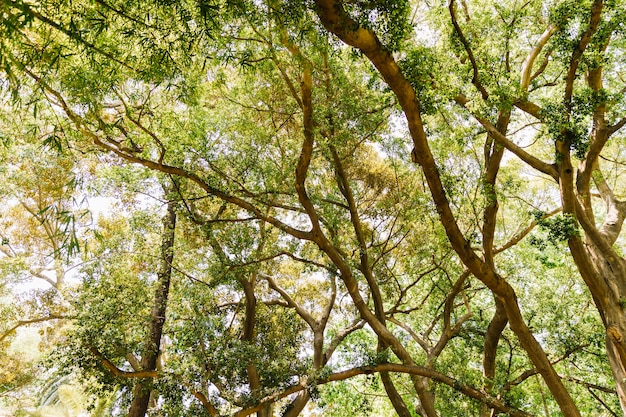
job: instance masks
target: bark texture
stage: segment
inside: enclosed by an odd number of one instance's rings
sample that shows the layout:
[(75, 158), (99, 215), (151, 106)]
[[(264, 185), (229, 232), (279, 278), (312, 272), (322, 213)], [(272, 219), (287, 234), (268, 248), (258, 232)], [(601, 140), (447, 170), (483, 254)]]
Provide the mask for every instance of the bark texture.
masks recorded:
[[(176, 219), (176, 201), (169, 199), (166, 213), (163, 219), (163, 230), (161, 248), (161, 265), (159, 271), (150, 318), (149, 330), (146, 335), (145, 342), (145, 350), (142, 354), (140, 365), (142, 371), (156, 371), (160, 350), (163, 328), (165, 321), (168, 298), (172, 273), (172, 266), (174, 250)], [(153, 387), (153, 378), (138, 379), (133, 391), (133, 397), (127, 417), (144, 417), (147, 411)], [(171, 189), (166, 189), (166, 195), (171, 198)]]

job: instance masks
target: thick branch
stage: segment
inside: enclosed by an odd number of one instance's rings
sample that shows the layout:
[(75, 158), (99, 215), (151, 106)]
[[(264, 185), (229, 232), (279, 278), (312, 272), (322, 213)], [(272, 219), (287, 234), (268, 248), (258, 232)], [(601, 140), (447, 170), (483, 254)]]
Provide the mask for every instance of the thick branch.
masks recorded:
[(605, 203), (606, 211), (605, 221), (600, 230), (600, 234), (605, 237), (610, 245), (613, 245), (617, 239), (622, 229), (623, 224), (626, 217), (626, 204), (616, 199), (616, 197), (606, 181), (600, 170), (595, 170), (594, 181), (602, 198)]
[[(460, 229), (453, 214), (442, 183), (439, 171), (433, 157), (422, 122), (420, 108), (415, 91), (403, 75), (391, 54), (385, 49), (372, 31), (362, 27), (347, 14), (341, 2), (337, 0), (316, 0), (317, 12), (323, 25), (330, 31), (336, 34), (343, 42), (356, 48), (363, 52), (380, 73), (396, 96), (405, 114), (414, 147), (412, 155), (414, 159), (422, 168), (441, 222), (452, 246), (468, 269), (497, 295), (502, 298), (513, 330), (532, 361), (539, 368), (550, 390), (565, 416), (580, 416), (578, 409), (549, 361), (545, 352), (535, 338), (523, 319), (514, 290), (507, 282), (477, 256)], [(540, 162), (536, 166), (551, 174), (555, 174), (554, 169), (535, 158), (531, 162)], [(378, 328), (377, 334), (381, 334), (386, 330)]]
[(557, 29), (556, 26), (551, 24), (546, 29), (539, 39), (537, 43), (534, 48), (530, 51), (528, 55), (524, 61), (521, 68), (521, 76), (520, 87), (521, 91), (525, 92), (527, 91), (532, 78), (531, 75), (533, 66), (536, 59), (539, 54), (548, 41)]

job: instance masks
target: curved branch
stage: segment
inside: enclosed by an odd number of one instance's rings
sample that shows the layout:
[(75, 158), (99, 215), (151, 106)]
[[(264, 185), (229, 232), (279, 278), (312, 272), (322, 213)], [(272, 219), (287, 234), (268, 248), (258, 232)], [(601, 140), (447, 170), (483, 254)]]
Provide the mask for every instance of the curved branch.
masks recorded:
[(59, 315), (52, 314), (48, 316), (32, 319), (18, 321), (15, 325), (10, 328), (0, 335), (0, 343), (17, 330), (18, 328), (31, 325), (32, 324), (40, 323), (52, 320), (61, 320), (72, 319), (70, 317)]
[(455, 32), (459, 38), (464, 47), (472, 66), (473, 74), (472, 82), (475, 86), (480, 92), (483, 99), (487, 101), (489, 94), (481, 83), (479, 77), (478, 65), (477, 64), (473, 52), (469, 43), (467, 39), (464, 35), (457, 21), (455, 9), (455, 0), (450, 0), (449, 6), (449, 10), (451, 18), (454, 28)]
[(605, 203), (606, 209), (606, 214), (604, 222), (599, 232), (603, 236), (608, 240), (609, 244), (613, 245), (617, 239), (622, 229), (622, 227), (626, 217), (626, 204), (616, 198), (612, 190), (606, 181), (599, 168), (597, 168), (593, 179), (600, 194)]
[(527, 92), (530, 83), (533, 77), (531, 77), (532, 68), (537, 57), (543, 48), (554, 33), (557, 28), (554, 24), (550, 24), (546, 29), (539, 39), (536, 45), (530, 52), (524, 61), (521, 68), (521, 75), (520, 88), (522, 92)]
[(302, 308), (284, 289), (278, 285), (274, 279), (269, 275), (263, 273), (259, 273), (259, 276), (267, 281), (269, 286), (274, 290), (280, 294), (290, 307), (295, 309), (297, 313), (309, 326), (313, 331), (318, 327), (318, 323), (312, 315), (307, 311)]
[(426, 377), (451, 387), (465, 395), (471, 398), (487, 405), (497, 411), (503, 413), (507, 413), (511, 416), (516, 417), (533, 417), (528, 413), (507, 405), (502, 401), (487, 394), (478, 389), (446, 375), (425, 367), (410, 365), (392, 364), (388, 363), (371, 366), (367, 366), (354, 368), (332, 374), (325, 378), (318, 378), (310, 382), (305, 378), (301, 383), (293, 385), (281, 392), (265, 397), (255, 406), (244, 409), (239, 411), (234, 414), (235, 417), (243, 417), (254, 413), (262, 409), (266, 406), (290, 395), (308, 389), (312, 384), (321, 385), (333, 382), (342, 381), (360, 375), (368, 375), (381, 372), (393, 372)]
[[(523, 238), (527, 236), (537, 225), (537, 220), (533, 220), (528, 226), (521, 231), (516, 234), (511, 238), (502, 246), (498, 248), (494, 249), (494, 256), (506, 250), (520, 242)], [(542, 217), (542, 219), (546, 219), (562, 211), (562, 208), (558, 208), (546, 213)]]
[[(421, 166), (442, 225), (452, 247), (471, 272), (503, 300), (511, 326), (533, 363), (540, 369), (545, 381), (564, 415), (568, 416), (579, 417), (580, 413), (569, 393), (549, 361), (545, 352), (528, 327), (521, 313), (515, 292), (511, 285), (478, 257), (460, 229), (452, 210), (422, 122), (420, 107), (415, 90), (403, 75), (392, 55), (385, 49), (374, 32), (361, 26), (348, 15), (342, 2), (338, 0), (315, 0), (317, 14), (325, 28), (339, 37), (343, 42), (360, 50), (377, 69), (396, 96), (407, 120), (409, 130), (414, 147), (412, 153), (413, 160)], [(529, 159), (536, 167), (556, 176), (556, 171), (549, 165), (533, 157)], [(360, 299), (354, 303), (370, 322), (376, 323), (370, 319), (371, 312), (365, 312)], [(492, 126), (496, 140), (507, 139), (494, 128), (496, 127)], [(375, 330), (380, 336), (386, 333), (384, 326), (377, 326)], [(395, 351), (405, 356), (400, 347), (396, 347)], [(351, 282), (349, 286), (356, 286), (356, 282)], [(349, 287), (349, 291), (353, 292), (354, 288)], [(390, 340), (395, 339), (392, 334)]]
[(626, 117), (624, 117), (613, 125), (608, 127), (607, 128), (608, 135), (609, 137), (615, 133), (625, 125), (626, 125)]
[(595, 0), (592, 5), (591, 10), (591, 15), (588, 28), (583, 34), (578, 44), (572, 54), (569, 67), (566, 78), (565, 91), (565, 95), (564, 100), (568, 106), (571, 101), (573, 93), (573, 85), (576, 77), (576, 73), (582, 56), (598, 27), (603, 6), (603, 0)]
[(327, 361), (332, 355), (336, 349), (339, 345), (347, 336), (355, 331), (363, 328), (366, 322), (365, 320), (359, 318), (354, 320), (349, 326), (345, 328), (341, 331), (336, 334), (329, 344), (324, 353), (324, 360)]
[[(46, 92), (56, 99), (52, 101), (62, 109), (78, 130), (86, 136), (92, 139), (95, 145), (113, 153), (128, 162), (136, 163), (152, 170), (161, 172), (189, 179), (210, 195), (214, 196), (225, 202), (233, 204), (253, 214), (259, 219), (269, 223), (286, 233), (294, 237), (305, 240), (311, 240), (312, 236), (310, 232), (303, 231), (290, 226), (275, 218), (267, 215), (261, 210), (249, 202), (238, 197), (233, 196), (210, 185), (199, 176), (184, 169), (142, 158), (133, 154), (126, 153), (118, 147), (103, 141), (100, 137), (85, 126), (81, 117), (72, 110), (60, 93), (20, 62), (12, 58), (12, 62), (43, 87)], [(308, 162), (304, 165), (308, 166), (312, 149), (312, 142), (308, 152)], [(312, 141), (312, 124), (310, 128)], [(307, 200), (311, 208), (310, 200)]]
[(307, 193), (305, 183), (313, 152), (314, 138), (314, 129), (312, 97), (312, 77), (310, 65), (307, 63), (305, 66), (301, 83), (302, 104), (303, 112), (303, 123), (304, 139), (300, 156), (296, 168), (296, 181), (295, 186), (298, 196), (299, 201), (304, 208), (312, 223), (312, 230), (317, 232), (321, 231), (319, 218), (315, 208)]
[(554, 166), (543, 161), (532, 155), (510, 140), (497, 129), (488, 119), (473, 112), (467, 107), (468, 99), (464, 96), (460, 94), (454, 99), (458, 104), (470, 112), (473, 116), (492, 136), (497, 142), (501, 143), (504, 147), (530, 166), (539, 171), (550, 176), (556, 180), (558, 177), (558, 173)]
[(513, 103), (513, 105), (523, 111), (532, 116), (538, 120), (542, 121), (544, 117), (540, 114), (542, 110), (540, 106), (527, 100), (518, 100)]

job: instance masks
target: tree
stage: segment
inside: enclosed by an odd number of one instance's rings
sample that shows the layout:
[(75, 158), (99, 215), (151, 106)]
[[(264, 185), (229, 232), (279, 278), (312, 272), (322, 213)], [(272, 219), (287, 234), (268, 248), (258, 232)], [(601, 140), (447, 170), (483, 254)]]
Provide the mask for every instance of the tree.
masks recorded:
[[(335, 0), (310, 2), (212, 2), (163, 4), (157, 1), (147, 18), (140, 4), (99, 1), (72, 4), (3, 2), (7, 18), (1, 47), (6, 78), (17, 102), (32, 91), (33, 102), (48, 103), (72, 130), (67, 146), (85, 152), (98, 151), (178, 179), (177, 195), (195, 246), (177, 248), (181, 271), (195, 283), (218, 289), (233, 311), (205, 294), (196, 296), (213, 307), (205, 321), (182, 313), (194, 311), (195, 295), (177, 294), (171, 318), (188, 317), (191, 327), (174, 322), (172, 372), (149, 374), (169, 384), (164, 398), (195, 396), (208, 414), (271, 415), (271, 404), (287, 401), (286, 415), (298, 415), (312, 397), (312, 386), (376, 372), (397, 415), (438, 416), (451, 404), (471, 415), (549, 413), (577, 416), (587, 410), (612, 409), (604, 362), (593, 359), (604, 344), (622, 410), (626, 412), (624, 385), (623, 261), (619, 240), (625, 210), (620, 199), (622, 156), (618, 138), (624, 123), (620, 56), (623, 45), (623, 15), (621, 2), (500, 4), (454, 2), (432, 5), (400, 1), (357, 4)], [(292, 309), (301, 321), (285, 334), (293, 343), (310, 344), (309, 370), (287, 365), (299, 356), (292, 351), (276, 356), (277, 327)], [(347, 346), (359, 335), (367, 360), (348, 370), (329, 363), (338, 346)], [(558, 315), (545, 309), (559, 303), (532, 288), (552, 288), (531, 273), (549, 275), (573, 296)], [(114, 376), (134, 376), (113, 343), (96, 349), (109, 360)], [(205, 353), (207, 348), (241, 360), (243, 368)], [(569, 366), (578, 360), (594, 371), (596, 379)], [(187, 357), (182, 348), (204, 340), (201, 351)], [(96, 322), (86, 315), (81, 329), (92, 335)], [(603, 343), (592, 336), (600, 322), (607, 337)], [(461, 355), (480, 365), (480, 372), (454, 358)], [(451, 378), (443, 364), (461, 371), (460, 379)], [(301, 285), (306, 282), (319, 281), (317, 294)], [(180, 375), (194, 375), (191, 385), (179, 384)], [(565, 317), (577, 317), (563, 329), (558, 328)], [(141, 332), (139, 324), (129, 333), (135, 341)], [(615, 167), (601, 172), (600, 159)], [(598, 316), (584, 309), (592, 300)], [(530, 398), (519, 402), (518, 389)], [(133, 291), (146, 291), (139, 281)], [(573, 277), (573, 263), (582, 280)]]
[[(0, 342), (3, 347), (1, 357), (5, 370), (0, 378), (2, 396), (19, 398), (19, 393), (32, 388), (37, 372), (36, 363), (41, 353), (56, 342), (67, 317), (68, 304), (65, 298), (73, 286), (66, 281), (79, 263), (76, 257), (85, 230), (90, 220), (89, 212), (80, 201), (81, 186), (78, 182), (75, 172), (79, 163), (71, 154), (56, 152), (52, 149), (44, 159), (40, 154), (52, 137), (63, 136), (56, 129), (42, 122), (48, 115), (40, 115), (37, 121), (27, 114), (18, 117), (14, 116), (1, 119), (2, 143), (2, 188), (0, 192), (4, 202), (0, 218), (1, 239), (0, 254), (2, 319), (0, 323)], [(22, 339), (18, 333), (28, 326), (37, 328), (41, 336), (38, 341), (32, 337), (32, 332), (25, 335), (32, 345), (21, 350), (14, 345)]]

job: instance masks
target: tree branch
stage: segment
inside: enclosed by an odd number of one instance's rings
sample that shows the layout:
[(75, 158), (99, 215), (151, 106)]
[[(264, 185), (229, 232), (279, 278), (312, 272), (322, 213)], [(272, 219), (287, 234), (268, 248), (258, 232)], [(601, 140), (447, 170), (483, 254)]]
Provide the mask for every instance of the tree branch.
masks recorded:
[(529, 53), (522, 65), (521, 70), (521, 75), (520, 88), (523, 92), (527, 92), (530, 83), (532, 79), (531, 74), (534, 63), (537, 57), (543, 48), (554, 33), (557, 28), (554, 24), (550, 24), (543, 33), (539, 39), (537, 43)]
[[(494, 255), (498, 254), (506, 250), (520, 242), (526, 236), (535, 228), (537, 224), (537, 220), (533, 220), (528, 226), (516, 234), (512, 237), (502, 246), (498, 248), (494, 249)], [(546, 219), (562, 211), (562, 208), (558, 208), (546, 213), (542, 217), (542, 219)]]
[(454, 28), (455, 32), (459, 38), (464, 47), (472, 66), (473, 74), (472, 82), (481, 94), (483, 100), (487, 100), (489, 96), (488, 92), (486, 90), (480, 81), (479, 76), (478, 66), (475, 59), (473, 52), (470, 45), (468, 41), (464, 35), (457, 21), (455, 7), (455, 0), (450, 0), (449, 5), (449, 11)]
[[(405, 365), (388, 363), (371, 366), (367, 366), (349, 369), (341, 372), (334, 373), (325, 378), (318, 378), (311, 382), (316, 385), (320, 385), (345, 380), (360, 375), (368, 375), (380, 372), (393, 372), (426, 377), (438, 382), (449, 386), (471, 398), (487, 405), (497, 411), (503, 413), (507, 413), (513, 417), (532, 417), (531, 414), (509, 406), (500, 400), (489, 395), (460, 381), (426, 367), (411, 365)], [(305, 377), (302, 382), (291, 386), (281, 392), (265, 397), (255, 406), (244, 409), (234, 413), (234, 417), (243, 417), (254, 413), (262, 409), (268, 405), (297, 392), (309, 389), (310, 386), (308, 381)]]
[(460, 94), (454, 99), (458, 104), (470, 112), (477, 121), (492, 135), (495, 140), (503, 145), (507, 149), (527, 164), (540, 172), (544, 173), (555, 179), (558, 179), (558, 173), (554, 166), (543, 161), (532, 155), (510, 140), (504, 135), (488, 120), (484, 117), (474, 113), (467, 107), (468, 99), (464, 96)]
[(73, 318), (71, 317), (60, 315), (52, 314), (45, 317), (23, 320), (18, 321), (17, 323), (0, 335), (0, 343), (17, 330), (18, 328), (31, 325), (32, 324), (40, 323), (52, 320), (65, 320)]
[(159, 372), (155, 370), (141, 371), (125, 371), (121, 370), (94, 347), (92, 346), (88, 346), (89, 351), (101, 362), (104, 367), (112, 373), (115, 377), (124, 378), (156, 378), (159, 376)]

